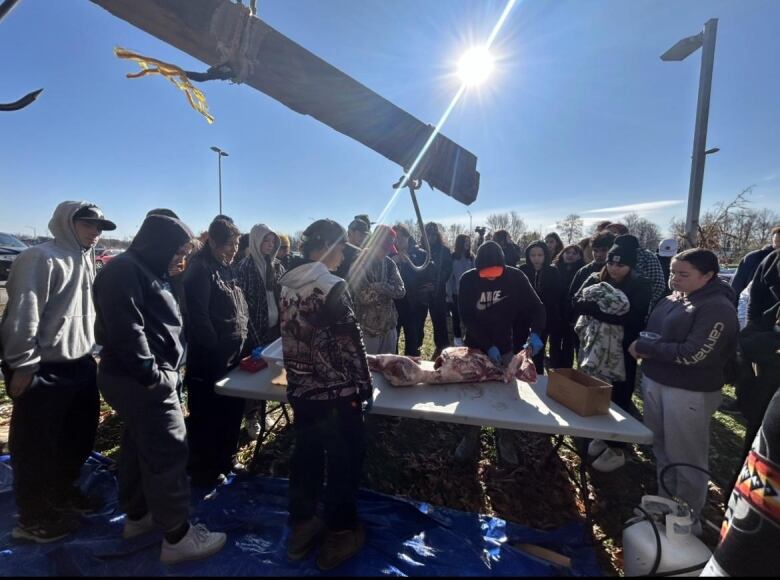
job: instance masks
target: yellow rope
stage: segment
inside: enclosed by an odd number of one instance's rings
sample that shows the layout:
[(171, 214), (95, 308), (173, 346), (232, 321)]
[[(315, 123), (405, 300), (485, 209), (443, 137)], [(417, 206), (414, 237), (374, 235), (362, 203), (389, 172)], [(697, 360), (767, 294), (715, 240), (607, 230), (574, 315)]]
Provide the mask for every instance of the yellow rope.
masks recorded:
[(178, 88), (184, 92), (191, 107), (203, 115), (209, 124), (213, 123), (214, 117), (209, 114), (206, 98), (202, 91), (194, 87), (183, 70), (175, 65), (135, 53), (119, 47), (115, 47), (114, 52), (118, 58), (132, 60), (138, 63), (142, 70), (137, 73), (128, 73), (126, 78), (138, 78), (151, 74), (160, 74), (169, 80)]

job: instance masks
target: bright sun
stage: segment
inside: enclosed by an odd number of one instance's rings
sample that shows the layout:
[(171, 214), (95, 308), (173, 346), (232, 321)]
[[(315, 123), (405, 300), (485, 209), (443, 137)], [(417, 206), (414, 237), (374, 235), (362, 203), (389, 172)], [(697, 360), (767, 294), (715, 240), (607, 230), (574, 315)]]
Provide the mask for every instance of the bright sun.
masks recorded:
[(458, 64), (458, 73), (463, 83), (473, 86), (481, 84), (488, 78), (494, 67), (494, 62), (492, 56), (487, 48), (478, 46), (470, 49), (462, 56)]

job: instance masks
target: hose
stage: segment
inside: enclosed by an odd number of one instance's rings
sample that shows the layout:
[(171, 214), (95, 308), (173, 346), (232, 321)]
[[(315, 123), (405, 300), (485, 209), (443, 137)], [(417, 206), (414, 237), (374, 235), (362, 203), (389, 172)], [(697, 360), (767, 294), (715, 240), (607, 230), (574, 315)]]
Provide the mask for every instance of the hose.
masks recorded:
[(665, 466), (661, 471), (659, 475), (659, 483), (663, 490), (669, 498), (673, 497), (673, 494), (670, 493), (664, 481), (664, 477), (666, 473), (670, 468), (683, 466), (684, 467), (689, 467), (700, 471), (708, 475), (711, 480), (713, 477), (712, 473), (705, 469), (701, 467), (692, 464), (679, 462), (680, 463), (672, 463)]

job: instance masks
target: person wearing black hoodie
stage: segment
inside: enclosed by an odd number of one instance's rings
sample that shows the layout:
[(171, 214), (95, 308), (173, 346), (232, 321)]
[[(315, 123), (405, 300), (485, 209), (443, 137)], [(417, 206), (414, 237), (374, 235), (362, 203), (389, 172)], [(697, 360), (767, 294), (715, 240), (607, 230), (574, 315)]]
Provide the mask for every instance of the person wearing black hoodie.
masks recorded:
[[(478, 249), (475, 261), (475, 268), (464, 273), (460, 280), (458, 291), (460, 317), (465, 330), (465, 346), (484, 351), (496, 364), (507, 364), (515, 351), (513, 334), (519, 330), (530, 340), (521, 347), (530, 350), (529, 355), (537, 354), (544, 347), (541, 338), (545, 325), (545, 307), (526, 277), (520, 270), (506, 265), (503, 251), (497, 243), (488, 240)], [(500, 462), (509, 465), (517, 465), (517, 431), (497, 430), (497, 444)], [(479, 447), (479, 428), (469, 429), (455, 452), (458, 460), (469, 460), (477, 454)]]
[(423, 338), (421, 333), (424, 329), (424, 322), (431, 299), (434, 269), (430, 265), (422, 271), (415, 270), (425, 262), (427, 255), (425, 251), (416, 246), (415, 241), (408, 229), (403, 224), (396, 224), (393, 228), (396, 232), (396, 253), (391, 254), (391, 258), (398, 267), (406, 292), (403, 298), (395, 300), (395, 305), (398, 313), (397, 334), (400, 338), (401, 330), (404, 334), (404, 356), (419, 356)]
[(193, 234), (180, 220), (166, 216), (153, 215), (146, 218), (128, 250), (108, 263), (94, 283), (96, 318), (96, 338), (102, 349), (97, 381), (104, 398), (118, 413), (123, 423), (118, 479), (120, 507), (126, 514), (122, 537), (129, 539), (159, 528), (164, 532), (161, 560), (168, 564), (210, 556), (222, 548), (226, 540), (225, 533), (211, 533), (200, 525), (192, 526), (188, 523), (190, 490), (186, 469), (188, 449), (185, 424), (176, 388), (178, 380), (177, 370), (184, 351), (181, 339), (182, 320), (177, 302), (171, 290), (169, 272), (174, 269), (183, 270), (186, 259), (193, 247)]
[(560, 304), (561, 321), (557, 328), (550, 331), (550, 363), (553, 368), (572, 368), (574, 358), (575, 336), (569, 291), (573, 278), (580, 269), (585, 266), (582, 248), (578, 245), (572, 244), (563, 249), (553, 260), (553, 265), (559, 272), (561, 276), (563, 287)]
[[(450, 345), (447, 324), (447, 318), (448, 310), (446, 296), (446, 285), (452, 273), (452, 255), (450, 250), (445, 244), (437, 223), (429, 222), (424, 228), (429, 241), (431, 254), (431, 262), (433, 270), (433, 293), (430, 303), (429, 308), (434, 334), (434, 341), (436, 349), (433, 358), (435, 359), (442, 350)], [(417, 322), (423, 325), (419, 336), (422, 340), (424, 334), (424, 318)]]
[[(532, 286), (544, 305), (546, 313), (546, 325), (545, 332), (539, 337), (545, 345), (549, 335), (553, 334), (558, 337), (561, 333), (561, 325), (563, 321), (562, 310), (562, 297), (566, 294), (559, 270), (551, 266), (551, 259), (548, 245), (543, 240), (537, 240), (527, 246), (525, 253), (525, 263), (519, 269), (526, 275)], [(534, 362), (538, 374), (544, 374), (544, 367), (545, 349), (543, 348), (534, 357)], [(519, 328), (516, 333), (515, 349), (519, 350), (520, 343), (518, 339), (522, 337), (522, 332)]]
[(208, 242), (194, 257), (184, 275), (184, 284), (187, 306), (188, 349), (185, 385), (188, 394), (190, 446), (190, 471), (195, 485), (205, 487), (214, 485), (231, 471), (239, 437), (244, 407), (244, 400), (217, 394), (214, 389), (215, 383), (238, 364), (248, 329), (248, 309), (243, 292), (238, 284), (236, 269), (232, 265), (237, 249), (240, 232), (234, 224), (223, 219), (216, 219), (210, 224)]

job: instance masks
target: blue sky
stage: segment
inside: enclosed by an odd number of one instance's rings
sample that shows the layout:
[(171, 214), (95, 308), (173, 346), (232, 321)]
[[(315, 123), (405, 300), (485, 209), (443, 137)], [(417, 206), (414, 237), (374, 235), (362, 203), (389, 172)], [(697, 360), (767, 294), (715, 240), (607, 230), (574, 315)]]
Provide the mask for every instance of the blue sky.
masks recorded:
[[(480, 196), (470, 208), (476, 225), (490, 212), (517, 210), (531, 226), (545, 228), (572, 212), (594, 220), (622, 215), (635, 206), (666, 231), (670, 218), (685, 214), (700, 57), (699, 52), (680, 63), (663, 63), (658, 56), (680, 38), (698, 33), (708, 17), (719, 18), (708, 144), (722, 149), (707, 159), (703, 209), (754, 184), (753, 205), (780, 211), (780, 78), (778, 71), (780, 3), (773, 0), (633, 0), (518, 0), (493, 47), (498, 66), (486, 85), (465, 93), (442, 132), (477, 155), (481, 181)], [(0, 102), (9, 102), (36, 88), (46, 89), (37, 102), (20, 112), (0, 113), (0, 231), (43, 233), (54, 206), (63, 199), (87, 199), (98, 203), (119, 226), (119, 237), (133, 235), (148, 209), (167, 205), (196, 230), (204, 229), (218, 210), (216, 144), (231, 154), (223, 163), (224, 210), (245, 230), (260, 221), (287, 233), (303, 229), (312, 218), (333, 217), (346, 225), (356, 212), (377, 216), (390, 198), (400, 167), (309, 117), (301, 116), (250, 87), (217, 82), (200, 84), (216, 122), (211, 126), (186, 104), (185, 96), (162, 77), (124, 78), (138, 66), (113, 56), (114, 45), (124, 47), (194, 70), (206, 70), (203, 64), (105, 12), (87, 0), (23, 0), (0, 25)], [(486, 39), (506, 4), (504, 0), (260, 0), (260, 16), (273, 27), (427, 123), (436, 123), (459, 87), (454, 67), (463, 50)], [(469, 223), (465, 206), (425, 187), (420, 200), (424, 218)], [(414, 215), (408, 196), (402, 196), (390, 215), (391, 221)]]

